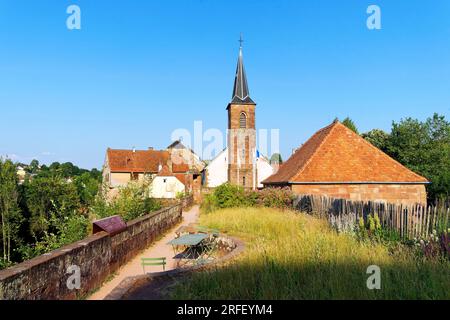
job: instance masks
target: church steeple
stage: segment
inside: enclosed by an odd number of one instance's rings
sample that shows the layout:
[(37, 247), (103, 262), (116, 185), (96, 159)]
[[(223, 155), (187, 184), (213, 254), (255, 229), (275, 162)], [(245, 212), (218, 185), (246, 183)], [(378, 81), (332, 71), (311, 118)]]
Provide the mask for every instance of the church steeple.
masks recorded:
[(250, 97), (247, 82), (243, 61), (242, 52), (242, 37), (241, 35), (240, 42), (239, 58), (237, 66), (232, 101), (227, 105), (228, 117), (228, 130), (227, 134), (228, 158), (228, 181), (229, 183), (241, 186), (247, 189), (255, 189), (257, 185), (257, 171), (255, 153), (256, 155), (256, 144), (255, 113), (256, 105)]
[(252, 104), (254, 103), (250, 97), (249, 92), (247, 80), (244, 66), (243, 62), (242, 47), (242, 43), (243, 41), (242, 34), (239, 41), (240, 43), (239, 55), (238, 60), (234, 84), (232, 99), (231, 104)]

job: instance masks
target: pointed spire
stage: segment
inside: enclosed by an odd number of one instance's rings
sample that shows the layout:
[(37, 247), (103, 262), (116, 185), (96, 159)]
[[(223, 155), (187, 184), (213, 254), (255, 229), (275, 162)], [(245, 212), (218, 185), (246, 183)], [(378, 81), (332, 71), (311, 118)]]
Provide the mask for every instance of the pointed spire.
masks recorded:
[(251, 98), (250, 99), (245, 69), (243, 63), (242, 47), (243, 39), (242, 40), (242, 33), (239, 40), (240, 44), (239, 54), (236, 72), (233, 91), (232, 99), (231, 103), (254, 103)]

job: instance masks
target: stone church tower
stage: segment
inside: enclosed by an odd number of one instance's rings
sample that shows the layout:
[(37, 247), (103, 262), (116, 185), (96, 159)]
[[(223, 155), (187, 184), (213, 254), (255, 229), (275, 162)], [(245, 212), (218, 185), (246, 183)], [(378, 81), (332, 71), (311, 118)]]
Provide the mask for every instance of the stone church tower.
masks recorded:
[(231, 102), (227, 105), (228, 117), (228, 183), (242, 186), (246, 188), (256, 189), (256, 184), (257, 176), (255, 159), (256, 147), (255, 112), (256, 103), (250, 98), (245, 71), (243, 63), (242, 48), (242, 38), (241, 43), (238, 60), (232, 98)]

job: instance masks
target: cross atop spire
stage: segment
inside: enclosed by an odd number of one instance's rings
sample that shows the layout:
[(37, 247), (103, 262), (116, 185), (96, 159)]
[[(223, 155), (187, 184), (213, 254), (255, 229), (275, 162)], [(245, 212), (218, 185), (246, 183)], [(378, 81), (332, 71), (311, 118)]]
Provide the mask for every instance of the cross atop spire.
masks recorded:
[(233, 91), (232, 99), (231, 103), (240, 104), (240, 103), (247, 104), (252, 104), (254, 103), (249, 96), (249, 92), (246, 75), (243, 63), (242, 44), (244, 41), (241, 33), (239, 41), (240, 43), (239, 55), (236, 72)]

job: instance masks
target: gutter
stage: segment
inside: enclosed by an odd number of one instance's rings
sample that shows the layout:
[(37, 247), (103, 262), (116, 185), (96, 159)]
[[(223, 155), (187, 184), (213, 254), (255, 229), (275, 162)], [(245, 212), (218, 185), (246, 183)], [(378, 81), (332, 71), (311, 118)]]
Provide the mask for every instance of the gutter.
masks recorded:
[(362, 185), (367, 184), (371, 185), (375, 184), (396, 185), (394, 184), (409, 185), (431, 184), (432, 183), (428, 181), (424, 182), (399, 182), (369, 181), (365, 182), (357, 181), (332, 182), (302, 182), (289, 181), (285, 182), (260, 182), (264, 185), (331, 185), (342, 185), (347, 184)]

